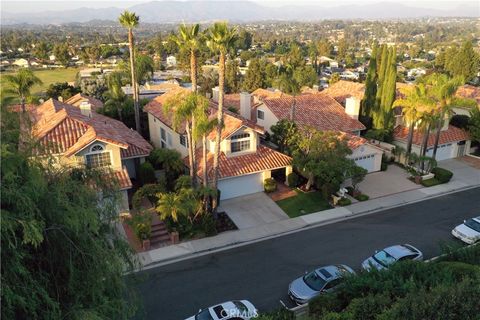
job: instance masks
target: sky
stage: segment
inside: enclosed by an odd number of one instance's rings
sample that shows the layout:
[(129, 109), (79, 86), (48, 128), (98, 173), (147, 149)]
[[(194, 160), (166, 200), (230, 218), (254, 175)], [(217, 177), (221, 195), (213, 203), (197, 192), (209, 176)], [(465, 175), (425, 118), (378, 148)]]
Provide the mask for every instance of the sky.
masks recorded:
[[(108, 0), (95, 1), (87, 0), (84, 1), (80, 0), (50, 0), (46, 1), (42, 0), (32, 0), (26, 1), (18, 0), (2, 1), (0, 3), (0, 10), (8, 12), (22, 12), (49, 11), (73, 9), (84, 7), (97, 8), (114, 7), (123, 8), (127, 8), (133, 5), (148, 2), (151, 0), (132, 0), (128, 1)], [(362, 4), (360, 3), (389, 2), (395, 2), (414, 6), (427, 8), (446, 9), (453, 7), (458, 7), (463, 2), (474, 3), (478, 3), (478, 0), (464, 0), (460, 1), (444, 0), (426, 1), (420, 0), (358, 0), (354, 1), (345, 0), (341, 1), (335, 0), (319, 0), (315, 1), (309, 0), (250, 0), (266, 6), (278, 6), (291, 4), (300, 5), (311, 5), (313, 4), (327, 6), (334, 6), (349, 3)]]

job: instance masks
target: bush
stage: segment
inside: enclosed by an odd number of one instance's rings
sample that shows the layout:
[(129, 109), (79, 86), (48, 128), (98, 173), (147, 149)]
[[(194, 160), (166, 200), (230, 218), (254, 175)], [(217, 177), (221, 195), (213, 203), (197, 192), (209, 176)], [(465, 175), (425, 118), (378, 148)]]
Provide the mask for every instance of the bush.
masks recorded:
[(127, 224), (131, 226), (132, 227), (135, 234), (139, 240), (146, 240), (150, 238), (151, 234), (151, 225), (152, 215), (147, 212), (143, 213), (140, 213), (132, 215), (132, 216), (128, 221), (127, 219)]
[(384, 162), (382, 162), (381, 165), (381, 171), (386, 171), (388, 168), (388, 164)]
[(299, 183), (299, 178), (297, 174), (293, 172), (287, 176), (287, 181), (289, 186), (293, 188), (297, 187)]
[(430, 172), (434, 173), (436, 179), (441, 183), (445, 183), (449, 182), (453, 175), (454, 174), (450, 171), (446, 169), (438, 167), (435, 168), (431, 170), (433, 171)]
[(364, 201), (369, 200), (369, 196), (364, 194), (360, 194), (356, 196), (355, 199), (357, 199), (359, 201)]
[(138, 209), (140, 206), (143, 199), (146, 198), (154, 205), (155, 205), (158, 199), (157, 196), (158, 193), (161, 193), (166, 191), (165, 184), (163, 180), (163, 183), (153, 184), (146, 184), (138, 189), (135, 193), (132, 198), (132, 204), (133, 208)]
[(276, 181), (272, 178), (269, 178), (264, 180), (264, 186), (265, 192), (269, 193), (275, 191), (277, 189), (277, 185)]
[(152, 184), (156, 182), (155, 173), (154, 169), (151, 163), (147, 162), (145, 162), (140, 165), (139, 172), (140, 180), (142, 184)]
[(429, 187), (434, 186), (442, 183), (437, 179), (435, 178), (430, 178), (432, 179), (423, 180), (422, 179), (421, 184), (426, 187)]
[(351, 204), (351, 200), (347, 198), (343, 198), (339, 200), (337, 204), (341, 206), (346, 206)]

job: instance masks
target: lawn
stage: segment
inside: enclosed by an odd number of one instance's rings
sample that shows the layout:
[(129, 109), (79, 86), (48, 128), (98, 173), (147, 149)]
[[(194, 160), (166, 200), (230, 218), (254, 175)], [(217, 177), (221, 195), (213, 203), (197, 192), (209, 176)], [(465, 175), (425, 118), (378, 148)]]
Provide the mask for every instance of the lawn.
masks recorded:
[(297, 195), (286, 199), (280, 200), (276, 202), (289, 217), (292, 218), (306, 214), (312, 213), (332, 208), (326, 200), (324, 200), (320, 192), (317, 191), (308, 193), (304, 193), (300, 191), (296, 190)]
[[(56, 69), (34, 70), (35, 75), (41, 79), (43, 83), (42, 85), (37, 85), (33, 87), (31, 92), (34, 94), (38, 94), (44, 92), (49, 85), (54, 83), (61, 82), (70, 82), (75, 81), (76, 74), (79, 72), (80, 68), (60, 68)], [(6, 88), (6, 84), (4, 79), (4, 75), (10, 74), (14, 74), (14, 72), (2, 72), (0, 75), (0, 88), (4, 89)]]

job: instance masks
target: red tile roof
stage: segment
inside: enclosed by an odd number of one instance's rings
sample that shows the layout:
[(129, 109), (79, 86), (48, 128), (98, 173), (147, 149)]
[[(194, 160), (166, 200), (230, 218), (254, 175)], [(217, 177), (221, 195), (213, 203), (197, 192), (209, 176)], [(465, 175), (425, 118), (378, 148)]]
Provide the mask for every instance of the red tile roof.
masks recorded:
[(458, 97), (468, 99), (472, 99), (476, 100), (478, 108), (480, 109), (480, 87), (476, 87), (471, 85), (465, 85), (457, 89), (456, 96)]
[[(222, 152), (219, 157), (219, 179), (238, 176), (260, 172), (267, 170), (271, 170), (285, 167), (291, 164), (292, 158), (286, 155), (264, 146), (260, 145), (257, 148), (257, 152), (241, 155), (228, 157)], [(200, 147), (196, 152), (197, 163), (199, 164), (197, 173), (200, 178), (203, 174), (202, 166), (201, 165), (203, 157)], [(210, 169), (208, 174), (210, 178), (213, 174), (213, 153), (208, 152), (207, 155), (207, 167)], [(188, 167), (188, 156), (183, 160)]]
[(269, 98), (269, 99), (273, 98), (290, 97), (290, 95), (286, 94), (285, 95), (282, 91), (276, 90), (275, 91), (266, 89), (259, 88), (257, 89), (251, 93), (252, 95), (260, 100), (263, 100)]
[(369, 141), (364, 138), (359, 136), (346, 133), (343, 133), (343, 131), (340, 135), (341, 138), (347, 139), (347, 144), (352, 151), (363, 145), (367, 144), (368, 142)]
[(123, 170), (119, 171), (115, 171), (108, 177), (110, 178), (112, 182), (116, 183), (120, 190), (124, 190), (129, 189), (132, 187), (132, 183), (129, 177), (129, 175), (126, 169), (124, 168)]
[[(462, 141), (471, 139), (470, 138), (467, 132), (461, 129), (451, 125), (449, 125), (449, 129), (441, 131), (440, 135), (439, 144), (443, 144)], [(407, 142), (408, 137), (408, 133), (409, 129), (404, 126), (397, 126), (394, 130), (394, 139)], [(418, 130), (414, 130), (412, 142), (414, 145), (421, 146), (424, 134)], [(436, 132), (431, 132), (428, 138), (428, 147), (433, 146), (435, 141)]]
[(79, 93), (75, 95), (66, 100), (65, 103), (68, 104), (72, 105), (76, 107), (79, 107), (82, 102), (87, 102), (91, 104), (92, 108), (92, 110), (97, 111), (98, 109), (103, 107), (103, 102), (93, 97), (85, 95), (81, 93)]
[(92, 110), (92, 118), (82, 114), (79, 108), (60, 102), (56, 100), (50, 99), (32, 111), (30, 115), (34, 124), (32, 130), (32, 134), (38, 141), (40, 145), (38, 152), (39, 154), (46, 153), (63, 154), (68, 157), (74, 154), (92, 142), (97, 140), (117, 145), (122, 149), (121, 153), (123, 158), (146, 156), (151, 152), (152, 146), (135, 131), (126, 127), (122, 122), (96, 113)]
[[(296, 96), (296, 104), (294, 120), (300, 127), (305, 126), (309, 126), (319, 130), (326, 131), (328, 130), (350, 132), (364, 130), (365, 126), (357, 120), (351, 118), (345, 113), (345, 109), (336, 101), (327, 95), (322, 93), (314, 94)], [(293, 98), (288, 97), (273, 99), (265, 99), (263, 102), (275, 115), (279, 120), (284, 119), (290, 119), (290, 115)]]

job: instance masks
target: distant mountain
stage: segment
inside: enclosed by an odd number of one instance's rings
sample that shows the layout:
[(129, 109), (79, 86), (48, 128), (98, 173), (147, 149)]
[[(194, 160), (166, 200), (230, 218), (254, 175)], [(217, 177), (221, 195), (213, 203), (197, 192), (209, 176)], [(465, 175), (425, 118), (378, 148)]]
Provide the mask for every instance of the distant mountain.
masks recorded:
[[(268, 7), (251, 1), (239, 0), (237, 1), (153, 1), (135, 5), (129, 8), (140, 16), (142, 22), (152, 23), (191, 22), (205, 22), (215, 20), (228, 20), (234, 22), (244, 22), (268, 20), (290, 20), (307, 21), (327, 19), (381, 19), (404, 18), (433, 17), (478, 17), (480, 8), (477, 2), (458, 2), (456, 9), (445, 10), (415, 7), (398, 3), (388, 2), (348, 5), (342, 4), (335, 7), (323, 7), (319, 4), (310, 4), (291, 5), (280, 7)], [(111, 7), (102, 9), (83, 8), (61, 11), (50, 11), (26, 13), (14, 13), (2, 12), (2, 25), (22, 23), (39, 24), (61, 24), (75, 22), (87, 22), (91, 20), (116, 20), (123, 9)]]

